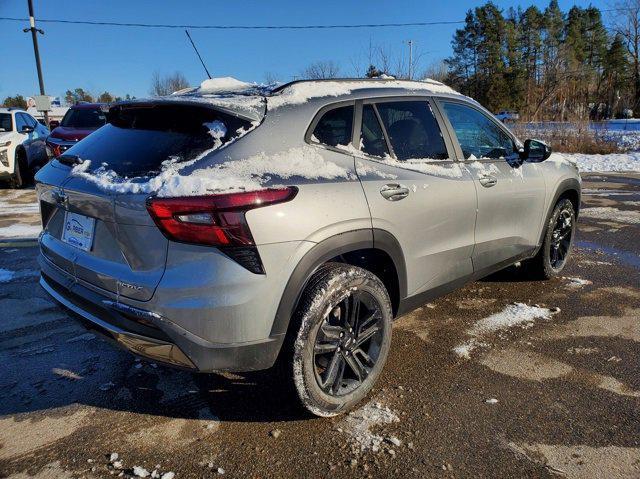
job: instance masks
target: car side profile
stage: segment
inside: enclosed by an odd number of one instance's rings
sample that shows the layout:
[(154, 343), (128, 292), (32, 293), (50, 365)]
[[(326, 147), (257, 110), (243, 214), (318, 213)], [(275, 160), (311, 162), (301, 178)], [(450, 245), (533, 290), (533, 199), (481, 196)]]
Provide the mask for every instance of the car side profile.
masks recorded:
[(391, 345), (392, 320), (449, 291), (519, 262), (530, 278), (550, 278), (562, 272), (570, 253), (580, 201), (581, 181), (576, 166), (552, 155), (548, 147), (537, 140), (520, 141), (499, 121), (476, 102), (435, 81), (359, 80), (297, 81), (273, 89), (215, 79), (168, 97), (117, 103), (107, 112), (107, 124), (48, 164), (36, 176), (43, 223), (40, 245), (41, 286), (55, 299), (75, 314), (87, 327), (105, 334), (133, 353), (165, 364), (200, 372), (261, 370), (277, 366), (301, 404), (314, 415), (330, 416), (349, 410), (366, 396), (381, 373)]
[(25, 186), (32, 181), (34, 172), (45, 164), (48, 160), (45, 149), (45, 139), (50, 131), (24, 110), (16, 108), (0, 108), (0, 180), (8, 180), (12, 186), (17, 188)]

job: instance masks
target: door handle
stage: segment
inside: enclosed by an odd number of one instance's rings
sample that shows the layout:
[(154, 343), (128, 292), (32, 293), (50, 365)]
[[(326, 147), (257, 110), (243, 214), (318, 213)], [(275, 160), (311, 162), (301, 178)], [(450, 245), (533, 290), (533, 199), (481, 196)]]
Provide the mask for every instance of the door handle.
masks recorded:
[(481, 185), (488, 188), (496, 185), (498, 181), (496, 177), (492, 176), (483, 176), (479, 178), (479, 181)]
[(390, 201), (397, 201), (406, 198), (409, 194), (409, 189), (398, 184), (385, 184), (380, 190), (380, 194), (386, 199)]

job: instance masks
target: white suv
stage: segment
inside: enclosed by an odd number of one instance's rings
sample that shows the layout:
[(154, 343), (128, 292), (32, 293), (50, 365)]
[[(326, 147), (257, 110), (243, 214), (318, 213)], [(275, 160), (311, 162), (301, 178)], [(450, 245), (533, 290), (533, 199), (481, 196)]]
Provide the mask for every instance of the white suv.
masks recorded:
[(45, 140), (50, 131), (30, 115), (22, 110), (14, 108), (0, 108), (0, 180), (10, 180), (13, 187), (21, 187), (31, 182), (34, 172), (46, 163), (48, 159), (45, 148)]

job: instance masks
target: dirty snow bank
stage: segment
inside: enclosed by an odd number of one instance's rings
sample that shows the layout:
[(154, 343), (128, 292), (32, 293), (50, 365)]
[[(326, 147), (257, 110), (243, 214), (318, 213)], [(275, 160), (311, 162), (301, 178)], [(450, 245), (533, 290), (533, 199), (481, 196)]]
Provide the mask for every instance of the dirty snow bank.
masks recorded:
[(293, 105), (302, 104), (313, 98), (328, 97), (335, 97), (349, 94), (354, 90), (367, 88), (403, 88), (413, 91), (420, 92), (439, 93), (460, 94), (451, 88), (434, 80), (426, 79), (422, 81), (399, 81), (395, 80), (375, 82), (353, 81), (339, 81), (305, 82), (293, 84), (283, 90), (279, 93), (272, 96), (268, 97), (268, 108), (273, 109), (288, 105)]
[(201, 195), (214, 192), (252, 191), (262, 188), (264, 184), (274, 178), (288, 179), (294, 177), (300, 177), (308, 179), (322, 179), (349, 178), (349, 173), (345, 168), (326, 160), (314, 148), (303, 146), (268, 155), (263, 153), (244, 159), (226, 162), (205, 168), (197, 169), (186, 175), (181, 175), (180, 171), (208, 153), (204, 153), (194, 160), (185, 163), (165, 162), (160, 174), (150, 179), (138, 178), (130, 179), (121, 177), (111, 170), (101, 167), (89, 173), (90, 162), (86, 161), (74, 167), (71, 173), (94, 183), (104, 190), (116, 193), (157, 193), (160, 197)]
[(346, 418), (342, 421), (340, 429), (347, 433), (352, 439), (361, 452), (368, 450), (374, 452), (378, 452), (381, 446), (384, 441), (384, 437), (372, 431), (376, 427), (381, 425), (395, 423), (400, 421), (399, 417), (388, 407), (383, 405), (379, 402), (370, 402), (363, 407), (348, 414)]
[(532, 326), (536, 320), (540, 319), (549, 320), (559, 309), (553, 310), (537, 306), (532, 306), (522, 303), (515, 303), (507, 306), (501, 311), (478, 321), (466, 332), (470, 336), (469, 340), (457, 346), (453, 349), (454, 353), (463, 358), (469, 359), (473, 351), (477, 348), (487, 344), (482, 341), (482, 337), (499, 331), (503, 331), (518, 326), (524, 328), (528, 328)]

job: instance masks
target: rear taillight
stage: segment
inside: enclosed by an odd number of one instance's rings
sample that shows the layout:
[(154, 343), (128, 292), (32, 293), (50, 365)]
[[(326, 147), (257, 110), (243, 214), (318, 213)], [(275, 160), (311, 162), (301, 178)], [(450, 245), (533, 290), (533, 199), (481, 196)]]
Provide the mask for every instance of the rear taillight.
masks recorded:
[(160, 198), (152, 197), (147, 200), (147, 209), (159, 228), (167, 238), (173, 241), (226, 248), (235, 256), (238, 247), (244, 248), (254, 246), (254, 240), (245, 217), (246, 211), (292, 200), (299, 191), (294, 187), (266, 189), (248, 192), (209, 195), (205, 196)]

